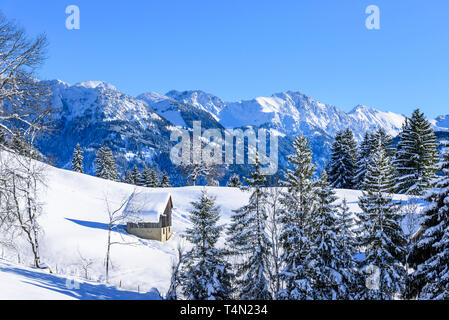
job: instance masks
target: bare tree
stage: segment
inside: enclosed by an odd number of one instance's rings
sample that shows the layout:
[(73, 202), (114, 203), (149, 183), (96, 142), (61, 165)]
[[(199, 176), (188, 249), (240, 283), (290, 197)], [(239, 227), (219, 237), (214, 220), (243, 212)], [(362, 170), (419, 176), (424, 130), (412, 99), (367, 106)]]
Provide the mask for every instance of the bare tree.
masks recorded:
[(34, 267), (40, 267), (39, 237), (43, 233), (38, 221), (43, 212), (42, 205), (39, 200), (39, 188), (45, 187), (44, 172), (44, 168), (42, 164), (27, 157), (19, 156), (15, 154), (6, 154), (6, 161), (2, 161), (1, 167), (1, 172), (2, 178), (0, 187), (5, 201), (2, 204), (5, 215), (3, 221), (6, 225), (9, 233), (16, 233), (23, 234), (29, 244), (34, 257)]
[(113, 231), (117, 230), (119, 224), (123, 222), (128, 218), (132, 218), (139, 213), (142, 208), (140, 208), (140, 204), (136, 206), (127, 206), (137, 194), (136, 190), (135, 188), (131, 195), (124, 198), (113, 206), (112, 202), (106, 194), (104, 198), (107, 216), (108, 218), (108, 229), (107, 246), (105, 262), (106, 282), (109, 283), (109, 274), (111, 263), (111, 247), (118, 244), (123, 245), (132, 245), (136, 243), (120, 242), (114, 242), (110, 239)]
[(42, 131), (41, 121), (36, 121), (36, 118), (46, 117), (49, 111), (48, 100), (50, 92), (46, 86), (41, 82), (36, 80), (34, 76), (35, 72), (41, 65), (45, 59), (47, 41), (45, 35), (39, 35), (36, 39), (30, 40), (27, 36), (24, 30), (8, 20), (0, 13), (0, 127), (7, 133), (13, 135), (14, 128), (19, 128), (26, 132), (28, 130), (32, 128), (36, 131)]
[(209, 164), (202, 162), (198, 164), (193, 163), (188, 165), (181, 165), (181, 174), (187, 176), (187, 181), (191, 183), (194, 186), (196, 186), (199, 180), (203, 177), (205, 178), (209, 186), (216, 186), (217, 180), (224, 176), (223, 168), (218, 165)]
[(39, 236), (43, 233), (37, 220), (42, 213), (42, 206), (38, 199), (39, 189), (45, 185), (44, 180), (43, 166), (32, 159), (37, 154), (33, 146), (36, 137), (49, 129), (49, 119), (51, 112), (48, 101), (49, 101), (50, 91), (43, 83), (35, 79), (34, 74), (37, 69), (45, 59), (45, 51), (47, 42), (44, 34), (33, 40), (28, 39), (24, 30), (18, 27), (0, 14), (0, 128), (4, 139), (20, 138), (23, 143), (19, 155), (11, 153), (11, 149), (6, 148), (7, 152), (1, 154), (0, 173), (0, 210), (2, 214), (0, 221), (9, 232), (19, 232), (26, 237), (34, 256), (34, 265), (38, 268), (40, 264), (39, 243)]
[(83, 271), (84, 278), (87, 280), (89, 280), (89, 271), (91, 267), (94, 263), (94, 259), (85, 258), (81, 253), (78, 247), (78, 253), (80, 260), (80, 264)]

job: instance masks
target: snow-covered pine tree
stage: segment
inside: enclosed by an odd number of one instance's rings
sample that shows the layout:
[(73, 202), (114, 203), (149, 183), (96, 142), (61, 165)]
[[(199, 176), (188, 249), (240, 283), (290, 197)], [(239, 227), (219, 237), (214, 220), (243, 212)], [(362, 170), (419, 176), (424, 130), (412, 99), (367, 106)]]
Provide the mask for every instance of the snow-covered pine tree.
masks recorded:
[(279, 276), (286, 286), (277, 293), (278, 299), (291, 300), (296, 300), (313, 299), (314, 296), (310, 278), (310, 274), (307, 274), (307, 267), (304, 263), (306, 257), (309, 253), (310, 243), (310, 238), (307, 236), (310, 229), (310, 220), (314, 204), (316, 200), (314, 193), (312, 178), (316, 166), (312, 162), (312, 151), (308, 141), (302, 133), (301, 136), (296, 138), (293, 143), (293, 147), (295, 154), (287, 157), (294, 170), (287, 169), (285, 173), (283, 184), (287, 190), (282, 192), (280, 201), (283, 207), (280, 216), (282, 227), (280, 242), (283, 250), (282, 263), (284, 267)]
[(161, 179), (160, 186), (162, 188), (170, 188), (171, 186), (169, 178), (166, 172), (164, 171)]
[(353, 180), (354, 187), (358, 190), (363, 190), (363, 185), (366, 171), (369, 161), (373, 147), (373, 134), (369, 133), (366, 133), (363, 140), (358, 148), (356, 164), (355, 165), (355, 172)]
[(443, 144), (444, 148), (442, 152), (443, 158), (439, 165), (439, 169), (442, 171), (443, 175), (437, 179), (433, 190), (428, 193), (425, 199), (429, 204), (423, 212), (424, 219), (422, 228), (416, 242), (413, 247), (409, 259), (416, 271), (412, 275), (410, 293), (413, 298), (429, 300), (449, 300), (449, 142), (444, 140)]
[(156, 170), (154, 169), (152, 169), (151, 174), (151, 180), (152, 186), (153, 188), (157, 188), (159, 187), (161, 183), (160, 183), (158, 174)]
[(341, 267), (340, 272), (345, 276), (348, 291), (340, 293), (340, 298), (346, 300), (353, 300), (357, 299), (357, 292), (360, 285), (361, 285), (361, 280), (357, 270), (357, 263), (354, 256), (359, 253), (357, 238), (358, 235), (356, 227), (356, 222), (354, 218), (354, 213), (349, 210), (346, 199), (343, 200), (337, 212), (336, 225), (338, 232), (338, 241), (341, 249), (340, 254)]
[(357, 148), (353, 133), (350, 129), (346, 129), (346, 130), (338, 132), (333, 143), (331, 157), (328, 168), (329, 170), (329, 180), (334, 188), (352, 189), (354, 185), (353, 181), (355, 173), (355, 168)]
[(395, 183), (393, 166), (379, 140), (376, 148), (370, 160), (365, 177), (365, 191), (359, 199), (359, 205), (362, 211), (359, 215), (363, 230), (358, 239), (359, 246), (365, 249), (365, 258), (361, 265), (360, 271), (364, 273), (368, 280), (373, 280), (369, 284), (361, 288), (360, 298), (378, 300), (389, 300), (400, 296), (404, 291), (406, 273), (404, 265), (405, 251), (404, 246), (406, 242), (401, 226), (402, 216), (399, 212), (400, 204), (394, 203), (391, 194), (393, 192)]
[(238, 174), (233, 174), (230, 178), (227, 184), (227, 187), (234, 188), (240, 188), (242, 184), (240, 178)]
[(190, 300), (228, 300), (231, 296), (231, 274), (229, 271), (231, 267), (225, 259), (225, 251), (216, 247), (217, 242), (224, 227), (217, 225), (220, 217), (220, 213), (219, 209), (215, 204), (215, 198), (209, 196), (204, 189), (199, 201), (191, 203), (193, 208), (190, 214), (190, 219), (193, 226), (186, 230), (186, 234), (187, 240), (191, 242), (193, 247), (184, 257), (182, 278), (184, 296)]
[(150, 188), (155, 188), (159, 187), (159, 182), (157, 174), (155, 170), (147, 166), (145, 166), (141, 176), (141, 180), (142, 186), (144, 186)]
[(95, 161), (96, 167), (96, 176), (105, 179), (115, 181), (119, 181), (117, 170), (117, 166), (113, 155), (111, 150), (106, 146), (99, 148)]
[(384, 149), (388, 157), (394, 158), (395, 150), (393, 146), (393, 141), (391, 136), (386, 133), (384, 129), (380, 129), (373, 133), (366, 133), (363, 140), (360, 145), (357, 152), (355, 167), (355, 172), (353, 180), (354, 188), (358, 190), (364, 190), (364, 180), (367, 167), (371, 156), (379, 141)]
[(426, 189), (431, 188), (431, 183), (435, 177), (436, 167), (438, 160), (438, 155), (436, 137), (429, 121), (425, 119), (424, 114), (418, 109), (413, 112), (411, 119), (406, 120), (399, 136), (399, 140), (394, 162), (397, 178), (396, 192), (414, 195), (423, 195)]
[(151, 169), (147, 166), (145, 166), (142, 172), (141, 176), (142, 186), (147, 187), (152, 187), (150, 181), (151, 183)]
[(304, 262), (312, 279), (312, 286), (314, 293), (314, 299), (319, 300), (336, 300), (345, 299), (349, 296), (353, 279), (353, 273), (351, 269), (351, 255), (355, 252), (349, 252), (340, 241), (339, 235), (338, 214), (338, 209), (335, 203), (337, 198), (328, 181), (327, 173), (324, 170), (319, 180), (317, 181), (315, 189), (317, 199), (311, 219), (310, 244), (310, 251)]
[(6, 140), (6, 136), (4, 131), (1, 127), (0, 129), (0, 147), (6, 146), (7, 142)]
[(72, 170), (76, 172), (83, 173), (84, 173), (83, 165), (83, 161), (84, 157), (83, 156), (83, 152), (80, 147), (80, 144), (77, 144), (76, 149), (74, 149), (74, 155), (72, 161)]
[(29, 157), (35, 160), (41, 161), (42, 157), (40, 153), (34, 146), (31, 142), (24, 139), (24, 137), (19, 134), (15, 134), (12, 139), (11, 146), (10, 146), (12, 150), (13, 150), (18, 154), (24, 156)]
[(374, 148), (377, 144), (376, 140), (377, 141), (380, 140), (380, 142), (386, 153), (386, 155), (393, 159), (394, 156), (396, 151), (393, 145), (393, 141), (392, 137), (388, 134), (386, 133), (384, 129), (380, 128), (374, 133), (373, 138)]
[(134, 165), (133, 169), (129, 172), (127, 179), (127, 183), (133, 185), (139, 185), (140, 181), (140, 173), (137, 167), (137, 165)]
[(266, 233), (267, 209), (267, 200), (266, 177), (261, 173), (259, 159), (256, 155), (254, 169), (245, 180), (248, 185), (245, 189), (251, 193), (248, 204), (234, 211), (234, 215), (231, 217), (232, 222), (228, 229), (228, 242), (231, 254), (236, 258), (236, 262), (233, 267), (236, 278), (237, 292), (239, 299), (246, 300), (270, 300), (272, 297), (269, 288), (270, 249), (271, 243), (268, 234)]

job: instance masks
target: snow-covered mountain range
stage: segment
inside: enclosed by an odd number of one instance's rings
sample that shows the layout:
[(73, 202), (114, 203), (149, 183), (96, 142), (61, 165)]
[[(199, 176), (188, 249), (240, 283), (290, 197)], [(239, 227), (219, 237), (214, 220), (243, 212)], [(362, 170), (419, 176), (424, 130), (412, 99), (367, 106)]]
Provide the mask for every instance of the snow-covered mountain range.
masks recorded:
[[(347, 113), (332, 105), (326, 105), (299, 92), (290, 91), (274, 94), (270, 97), (259, 97), (251, 100), (235, 102), (225, 102), (219, 98), (201, 91), (187, 91), (183, 92), (171, 91), (166, 95), (172, 99), (197, 107), (213, 115), (218, 122), (227, 128), (231, 128), (251, 126), (260, 127), (269, 127), (277, 130), (286, 135), (297, 135), (300, 131), (309, 132), (316, 130), (321, 130), (332, 136), (343, 128), (351, 128), (357, 137), (361, 138), (365, 132), (381, 128), (385, 129), (387, 133), (393, 136), (397, 135), (404, 121), (405, 116), (391, 112), (384, 112), (361, 105), (354, 108), (351, 112)], [(151, 106), (153, 105), (150, 99), (143, 99)], [(146, 95), (137, 97), (141, 98)]]
[[(94, 173), (93, 161), (96, 151), (101, 145), (107, 145), (113, 150), (122, 171), (136, 164), (141, 167), (145, 163), (154, 163), (159, 170), (165, 170), (175, 175), (176, 169), (171, 166), (168, 156), (170, 147), (174, 144), (170, 140), (170, 130), (173, 126), (192, 128), (192, 121), (201, 121), (203, 129), (213, 128), (224, 129), (251, 127), (259, 127), (275, 130), (280, 139), (280, 168), (285, 164), (285, 157), (291, 152), (290, 147), (291, 141), (301, 132), (309, 137), (319, 168), (324, 166), (333, 137), (340, 129), (351, 128), (359, 141), (366, 132), (382, 128), (393, 137), (398, 134), (406, 117), (392, 112), (384, 112), (362, 105), (356, 106), (351, 112), (346, 112), (333, 105), (324, 104), (302, 93), (290, 91), (274, 94), (270, 97), (260, 97), (250, 100), (234, 102), (227, 102), (214, 95), (198, 90), (181, 92), (173, 90), (164, 95), (152, 91), (133, 97), (117, 90), (113, 85), (99, 81), (89, 81), (73, 85), (58, 80), (46, 81), (53, 93), (52, 104), (55, 109), (55, 129), (52, 135), (41, 138), (38, 146), (44, 154), (52, 158), (57, 166), (69, 168), (74, 146), (79, 142), (85, 152), (87, 173)], [(437, 131), (449, 131), (449, 116), (441, 116), (431, 122)]]

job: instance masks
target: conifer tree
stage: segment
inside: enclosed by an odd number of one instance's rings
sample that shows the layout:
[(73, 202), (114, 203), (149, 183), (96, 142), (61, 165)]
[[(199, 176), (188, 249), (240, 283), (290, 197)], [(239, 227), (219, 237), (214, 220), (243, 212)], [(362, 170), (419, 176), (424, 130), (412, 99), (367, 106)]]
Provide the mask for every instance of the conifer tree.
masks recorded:
[(336, 300), (348, 298), (353, 281), (353, 269), (354, 265), (351, 265), (353, 252), (348, 251), (348, 247), (344, 247), (339, 236), (339, 224), (338, 209), (335, 203), (337, 198), (328, 181), (327, 174), (324, 170), (320, 178), (316, 185), (315, 191), (317, 195), (317, 201), (311, 218), (310, 247), (310, 252), (307, 256), (305, 262), (309, 270), (308, 272), (313, 280), (312, 285), (314, 292), (314, 299), (319, 300)]
[(155, 188), (159, 187), (161, 183), (160, 183), (158, 175), (155, 169), (154, 168), (151, 172), (151, 179), (153, 187)]
[(152, 170), (150, 167), (146, 166), (145, 166), (141, 176), (142, 185), (149, 188), (154, 188), (155, 186), (155, 184), (153, 179)]
[(416, 242), (413, 247), (409, 259), (416, 271), (412, 274), (410, 294), (412, 298), (417, 298), (427, 300), (449, 300), (449, 142), (444, 140), (443, 159), (438, 166), (443, 175), (439, 177), (436, 181), (434, 189), (427, 195), (425, 199), (429, 204), (423, 212), (424, 219), (422, 228)]
[(6, 144), (6, 136), (4, 131), (1, 127), (0, 130), (0, 147), (5, 146), (6, 146), (7, 142)]
[(338, 241), (341, 249), (340, 256), (340, 260), (342, 264), (341, 268), (347, 282), (347, 291), (342, 291), (340, 294), (340, 298), (344, 300), (353, 300), (358, 298), (357, 294), (359, 286), (363, 285), (357, 270), (357, 262), (355, 259), (355, 255), (359, 253), (357, 238), (359, 234), (356, 227), (356, 222), (354, 218), (354, 213), (349, 210), (346, 199), (343, 200), (337, 212), (336, 227), (338, 231)]
[(363, 140), (360, 145), (358, 149), (355, 166), (355, 173), (353, 181), (355, 189), (360, 190), (364, 190), (364, 179), (366, 172), (367, 167), (371, 156), (379, 141), (381, 145), (384, 149), (387, 156), (393, 158), (395, 153), (392, 137), (386, 133), (384, 129), (380, 129), (373, 133), (366, 133)]
[(158, 188), (160, 185), (159, 179), (157, 174), (156, 170), (152, 169), (147, 166), (146, 166), (142, 174), (142, 182), (143, 186), (151, 188)]
[(84, 173), (83, 164), (84, 157), (83, 156), (83, 152), (80, 147), (80, 143), (79, 145), (78, 143), (76, 149), (74, 149), (74, 155), (72, 161), (72, 170), (76, 172), (83, 173)]
[(355, 168), (355, 172), (353, 182), (355, 189), (359, 190), (363, 190), (364, 180), (367, 168), (371, 155), (373, 147), (373, 143), (374, 139), (373, 135), (369, 133), (366, 133), (362, 142), (361, 143), (357, 153), (357, 158)]
[(378, 143), (368, 166), (365, 178), (365, 191), (359, 199), (359, 205), (362, 211), (358, 216), (363, 226), (363, 231), (358, 240), (360, 247), (365, 249), (365, 258), (361, 265), (361, 272), (365, 273), (366, 277), (373, 276), (373, 282), (368, 286), (363, 287), (359, 293), (361, 298), (379, 300), (388, 300), (398, 297), (404, 292), (405, 278), (406, 274), (404, 264), (405, 252), (404, 248), (405, 240), (401, 226), (402, 215), (398, 213), (401, 205), (393, 202), (391, 195), (394, 188), (394, 171), (390, 160), (381, 144)]
[(15, 151), (17, 154), (28, 157), (35, 160), (40, 161), (42, 160), (41, 154), (39, 152), (32, 144), (32, 143), (23, 138), (21, 135), (17, 134), (16, 133), (13, 137), (12, 142), (11, 149)]
[(373, 136), (373, 148), (375, 148), (377, 144), (376, 140), (377, 141), (380, 141), (381, 146), (383, 147), (387, 156), (393, 159), (394, 156), (396, 151), (393, 145), (393, 140), (391, 136), (385, 132), (385, 130), (381, 128), (376, 131)]
[(268, 234), (266, 233), (267, 209), (267, 201), (266, 178), (261, 172), (259, 158), (256, 156), (254, 167), (254, 171), (250, 173), (250, 177), (245, 180), (248, 185), (247, 190), (251, 192), (248, 204), (234, 211), (232, 218), (232, 222), (228, 230), (228, 241), (232, 255), (237, 258), (237, 262), (234, 266), (234, 272), (237, 278), (238, 295), (241, 300), (270, 300), (272, 296), (269, 290), (270, 249), (271, 243)]
[(293, 147), (295, 154), (287, 157), (293, 169), (287, 169), (285, 175), (283, 183), (287, 190), (282, 192), (280, 201), (283, 206), (280, 217), (282, 226), (280, 241), (283, 250), (282, 263), (285, 266), (278, 277), (285, 283), (285, 287), (277, 295), (278, 299), (293, 300), (313, 299), (314, 296), (310, 276), (307, 272), (307, 267), (304, 263), (309, 252), (311, 240), (308, 236), (311, 215), (316, 197), (315, 198), (312, 178), (315, 167), (312, 163), (312, 151), (310, 147), (309, 141), (302, 135), (294, 140)]
[(430, 123), (425, 118), (423, 113), (418, 110), (414, 111), (411, 118), (406, 120), (399, 136), (399, 141), (394, 162), (397, 178), (396, 192), (414, 195), (422, 195), (426, 189), (431, 187), (431, 181), (435, 178), (436, 166), (438, 162), (438, 155), (436, 138)]
[(112, 152), (108, 147), (104, 146), (99, 149), (97, 153), (97, 156), (95, 160), (96, 168), (96, 176), (105, 179), (115, 181), (119, 181), (118, 177), (117, 166)]
[(329, 180), (334, 188), (352, 189), (354, 186), (353, 180), (356, 172), (355, 168), (357, 147), (353, 133), (350, 129), (338, 132), (333, 143), (331, 157), (329, 164)]
[(233, 174), (230, 178), (227, 184), (227, 187), (234, 188), (240, 188), (242, 184), (240, 180), (240, 178), (238, 174)]
[(164, 171), (161, 179), (160, 186), (162, 188), (170, 188), (171, 186), (169, 178), (166, 172)]
[(139, 185), (140, 183), (140, 173), (137, 167), (137, 165), (134, 165), (133, 169), (131, 171), (128, 175), (127, 179), (127, 183), (133, 185)]
[(215, 198), (209, 196), (206, 191), (203, 191), (200, 200), (192, 203), (193, 208), (190, 217), (192, 227), (186, 230), (186, 234), (187, 240), (191, 242), (194, 247), (184, 256), (183, 271), (183, 289), (185, 297), (189, 300), (226, 300), (231, 298), (231, 279), (230, 266), (225, 259), (225, 251), (216, 247), (217, 242), (224, 227), (217, 225), (220, 217), (220, 213), (219, 209), (215, 204)]

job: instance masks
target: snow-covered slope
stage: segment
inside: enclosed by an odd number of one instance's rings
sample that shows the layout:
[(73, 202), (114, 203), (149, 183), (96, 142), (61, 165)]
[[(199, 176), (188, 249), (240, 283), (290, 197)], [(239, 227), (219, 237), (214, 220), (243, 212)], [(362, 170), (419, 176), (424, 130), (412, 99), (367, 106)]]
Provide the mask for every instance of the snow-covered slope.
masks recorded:
[(432, 121), (432, 123), (434, 126), (435, 130), (440, 131), (445, 131), (445, 132), (449, 131), (449, 115), (443, 115), (436, 118), (436, 119)]
[[(44, 233), (41, 240), (42, 260), (49, 265), (56, 275), (52, 276), (35, 270), (15, 266), (2, 261), (0, 263), (0, 279), (8, 279), (7, 286), (0, 289), (0, 298), (7, 298), (19, 294), (21, 298), (34, 298), (41, 287), (45, 293), (44, 297), (59, 299), (68, 297), (86, 299), (92, 294), (92, 299), (103, 295), (110, 298), (121, 298), (117, 289), (109, 289), (102, 286), (94, 287), (97, 281), (104, 281), (104, 262), (107, 240), (107, 223), (106, 198), (113, 209), (117, 207), (134, 192), (134, 186), (109, 181), (52, 167), (46, 166), (47, 187), (42, 190), (42, 198), (44, 213), (40, 220)], [(192, 201), (197, 201), (204, 187), (187, 187), (185, 188), (157, 189), (138, 188), (138, 191), (170, 192), (174, 201), (173, 218), (174, 236), (166, 243), (144, 240), (128, 234), (123, 226), (112, 234), (112, 241), (118, 244), (113, 245), (111, 254), (112, 268), (110, 276), (110, 284), (130, 292), (123, 293), (124, 297), (134, 298), (131, 292), (151, 293), (155, 296), (155, 288), (164, 295), (169, 287), (171, 263), (176, 256), (176, 248), (181, 243), (188, 247), (181, 235), (189, 225), (188, 216)], [(220, 223), (225, 224), (229, 223), (232, 211), (247, 203), (249, 194), (238, 189), (230, 188), (206, 187), (207, 191), (217, 198), (217, 203), (221, 209), (222, 217)], [(64, 285), (68, 274), (80, 280), (82, 273), (82, 259), (93, 261), (88, 270), (89, 281), (79, 291), (65, 288)], [(340, 200), (346, 199), (352, 211), (358, 211), (358, 198), (362, 193), (358, 191), (336, 190)], [(31, 255), (27, 246), (23, 244), (19, 249), (22, 263), (30, 263)], [(4, 250), (4, 258), (16, 263), (17, 251)], [(396, 198), (406, 200), (406, 196), (397, 196)], [(222, 237), (220, 245), (225, 243)], [(18, 293), (19, 288), (24, 291)], [(135, 296), (139, 298), (146, 298), (142, 296)]]
[(0, 259), (0, 300), (159, 300), (161, 295), (155, 290), (144, 293), (123, 290), (116, 287), (85, 280), (74, 276), (70, 277), (52, 274), (47, 271), (26, 267)]
[(213, 95), (200, 90), (185, 91), (181, 92), (179, 91), (173, 90), (165, 94), (175, 100), (198, 107), (214, 116), (215, 119), (218, 120), (218, 116), (223, 108), (226, 106), (225, 102), (219, 98)]

